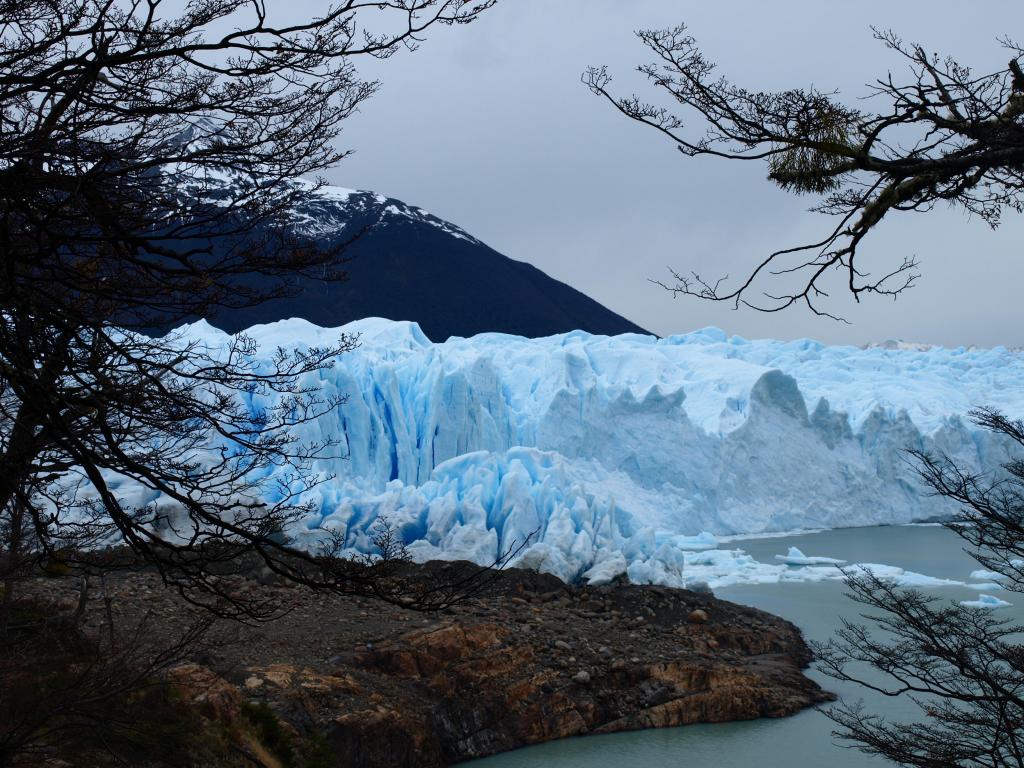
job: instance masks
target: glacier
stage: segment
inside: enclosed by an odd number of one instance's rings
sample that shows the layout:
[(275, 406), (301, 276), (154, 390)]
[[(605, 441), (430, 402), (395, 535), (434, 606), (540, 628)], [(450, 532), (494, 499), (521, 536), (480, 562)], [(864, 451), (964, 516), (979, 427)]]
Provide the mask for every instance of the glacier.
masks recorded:
[[(944, 452), (970, 470), (992, 471), (1008, 459), (1008, 446), (972, 425), (965, 415), (973, 406), (995, 405), (1012, 417), (1024, 417), (1024, 354), (1010, 349), (827, 346), (814, 341), (745, 340), (714, 328), (663, 338), (633, 334), (609, 337), (577, 332), (537, 339), (490, 333), (433, 344), (414, 323), (371, 318), (330, 330), (294, 318), (246, 330), (263, 352), (330, 344), (342, 333), (359, 335), (360, 346), (302, 384), (349, 397), (339, 409), (299, 429), (302, 439), (340, 439), (347, 458), (320, 461), (316, 468), (335, 477), (312, 492), (316, 511), (287, 532), (299, 544), (314, 546), (328, 530), (340, 534), (351, 551), (373, 553), (373, 527), (383, 519), (398, 529), (414, 559), (467, 559), (486, 564), (521, 546), (513, 564), (599, 585), (624, 574), (636, 582), (673, 585), (840, 577), (821, 557), (805, 568), (755, 562), (738, 549), (722, 548), (723, 539), (738, 535), (923, 521), (949, 514), (954, 508), (924, 493), (903, 452), (907, 447)], [(201, 321), (177, 331), (217, 349), (229, 336)]]

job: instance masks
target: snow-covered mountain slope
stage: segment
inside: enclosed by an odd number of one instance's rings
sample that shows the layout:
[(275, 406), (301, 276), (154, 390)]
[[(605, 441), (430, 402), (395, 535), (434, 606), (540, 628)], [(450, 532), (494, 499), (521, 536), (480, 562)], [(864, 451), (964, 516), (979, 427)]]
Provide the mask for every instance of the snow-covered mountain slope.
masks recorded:
[[(971, 469), (992, 469), (1007, 459), (1007, 448), (963, 419), (971, 406), (993, 404), (1014, 417), (1024, 416), (1024, 355), (999, 348), (989, 350), (828, 347), (812, 341), (749, 341), (712, 329), (661, 339), (643, 335), (599, 336), (576, 332), (533, 340), (493, 333), (432, 344), (416, 324), (368, 318), (340, 329), (361, 336), (361, 346), (317, 377), (326, 394), (347, 393), (348, 404), (306, 428), (308, 438), (337, 437), (348, 447), (348, 460), (323, 463), (338, 479), (316, 490), (318, 511), (292, 533), (300, 540), (315, 540), (321, 528), (339, 529), (352, 549), (370, 551), (370, 531), (380, 517), (399, 527), (416, 558), (467, 558), (490, 563), (503, 551), (529, 541), (518, 561), (572, 579), (605, 580), (626, 571), (633, 580), (677, 584), (694, 575), (753, 567), (723, 551), (697, 552), (715, 546), (715, 536), (917, 521), (952, 511), (924, 494), (902, 452), (907, 446), (942, 451)], [(248, 332), (265, 350), (330, 342), (339, 332), (294, 319), (251, 328)], [(186, 329), (216, 347), (226, 336), (203, 322)], [(754, 565), (784, 572), (786, 565)]]
[(296, 294), (241, 309), (225, 309), (211, 319), (215, 326), (231, 331), (297, 316), (331, 328), (367, 316), (401, 317), (417, 321), (426, 336), (437, 341), (484, 332), (502, 332), (537, 337), (581, 328), (593, 333), (614, 334), (644, 331), (574, 288), (551, 277), (527, 263), (505, 257), (459, 227), (420, 208), (376, 193), (329, 186), (317, 188), (310, 185), (309, 195), (290, 213), (295, 230), (313, 237), (329, 250), (346, 243), (339, 256), (349, 277), (347, 282), (328, 283), (308, 278), (298, 281)]

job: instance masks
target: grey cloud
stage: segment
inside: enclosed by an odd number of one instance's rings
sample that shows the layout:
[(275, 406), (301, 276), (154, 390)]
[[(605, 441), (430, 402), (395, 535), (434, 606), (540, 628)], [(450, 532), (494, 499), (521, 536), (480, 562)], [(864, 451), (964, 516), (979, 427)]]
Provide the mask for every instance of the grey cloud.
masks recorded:
[[(647, 58), (631, 31), (685, 22), (724, 75), (751, 88), (777, 88), (812, 84), (823, 89), (838, 88), (848, 100), (865, 94), (867, 81), (903, 65), (872, 39), (869, 24), (885, 27), (984, 70), (1004, 67), (1006, 56), (996, 39), (1007, 34), (1024, 37), (1024, 5), (1017, 2), (865, 2), (854, 4), (796, 2), (699, 4), (656, 0), (504, 0), (469, 28), (432, 30), (419, 52), (363, 65), (367, 74), (382, 79), (383, 89), (350, 123), (343, 141), (357, 153), (328, 175), (333, 182), (399, 197), (458, 224), (512, 258), (524, 260), (573, 285), (650, 330), (666, 335), (712, 324), (749, 337), (813, 337), (842, 344), (895, 338), (943, 344), (1024, 345), (1024, 312), (1016, 295), (1021, 280), (1024, 219), (1011, 214), (997, 232), (953, 209), (888, 221), (867, 247), (878, 265), (916, 253), (924, 271), (919, 286), (898, 300), (871, 299), (858, 306), (839, 306), (854, 323), (846, 327), (797, 309), (774, 316), (675, 299), (647, 280), (666, 276), (666, 265), (739, 275), (768, 250), (819, 236), (830, 220), (804, 210), (811, 200), (792, 198), (766, 182), (762, 166), (682, 158), (668, 141), (620, 117), (580, 85), (579, 74), (589, 64), (608, 64), (623, 91), (639, 82), (630, 69)], [(289, 5), (292, 13), (312, 12), (318, 4), (308, 0)]]

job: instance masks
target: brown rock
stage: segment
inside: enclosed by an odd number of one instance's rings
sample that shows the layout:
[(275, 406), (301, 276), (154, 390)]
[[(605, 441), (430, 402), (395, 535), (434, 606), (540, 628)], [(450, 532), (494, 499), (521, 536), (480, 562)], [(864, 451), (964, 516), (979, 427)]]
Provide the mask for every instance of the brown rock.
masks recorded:
[(224, 724), (234, 724), (240, 716), (242, 697), (237, 688), (209, 669), (198, 664), (186, 663), (171, 668), (167, 673), (168, 681), (195, 704), (199, 705), (204, 714)]
[[(680, 590), (629, 585), (568, 587), (543, 574), (512, 570), (501, 571), (478, 602), (447, 613), (413, 614), (362, 600), (287, 589), (284, 600), (295, 609), (284, 618), (255, 627), (218, 625), (214, 659), (236, 675), (243, 692), (201, 665), (181, 665), (169, 677), (210, 715), (229, 722), (238, 717), (242, 700), (254, 698), (268, 703), (286, 728), (301, 736), (315, 730), (324, 734), (341, 764), (359, 766), (387, 765), (434, 768), (523, 746), (578, 734), (790, 714), (829, 697), (801, 672), (811, 657), (798, 630), (787, 622), (756, 610)], [(172, 593), (157, 588), (158, 576), (134, 572), (112, 577), (123, 617), (152, 607), (169, 633), (177, 616), (185, 627), (193, 618)], [(261, 595), (276, 594), (282, 588), (261, 586), (256, 579), (238, 585)], [(102, 603), (88, 609), (85, 626), (103, 626)], [(63, 582), (43, 580), (25, 584), (44, 596)], [(409, 568), (438, 568), (437, 563)]]

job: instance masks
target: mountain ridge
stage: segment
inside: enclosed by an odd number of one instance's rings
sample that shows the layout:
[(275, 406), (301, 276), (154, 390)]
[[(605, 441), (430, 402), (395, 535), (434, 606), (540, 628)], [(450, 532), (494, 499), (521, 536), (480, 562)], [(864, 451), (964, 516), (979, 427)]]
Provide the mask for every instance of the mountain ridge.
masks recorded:
[(367, 316), (416, 321), (432, 342), (493, 332), (536, 338), (577, 330), (603, 335), (649, 332), (567, 284), (553, 278), (532, 265), (505, 256), (462, 229), (418, 207), (379, 194), (327, 186), (317, 189), (293, 212), (296, 228), (329, 248), (361, 232), (341, 253), (348, 280), (328, 283), (310, 278), (300, 279), (289, 296), (273, 299), (254, 307), (222, 309), (207, 320), (228, 333), (290, 317), (300, 317), (323, 327), (336, 327)]

